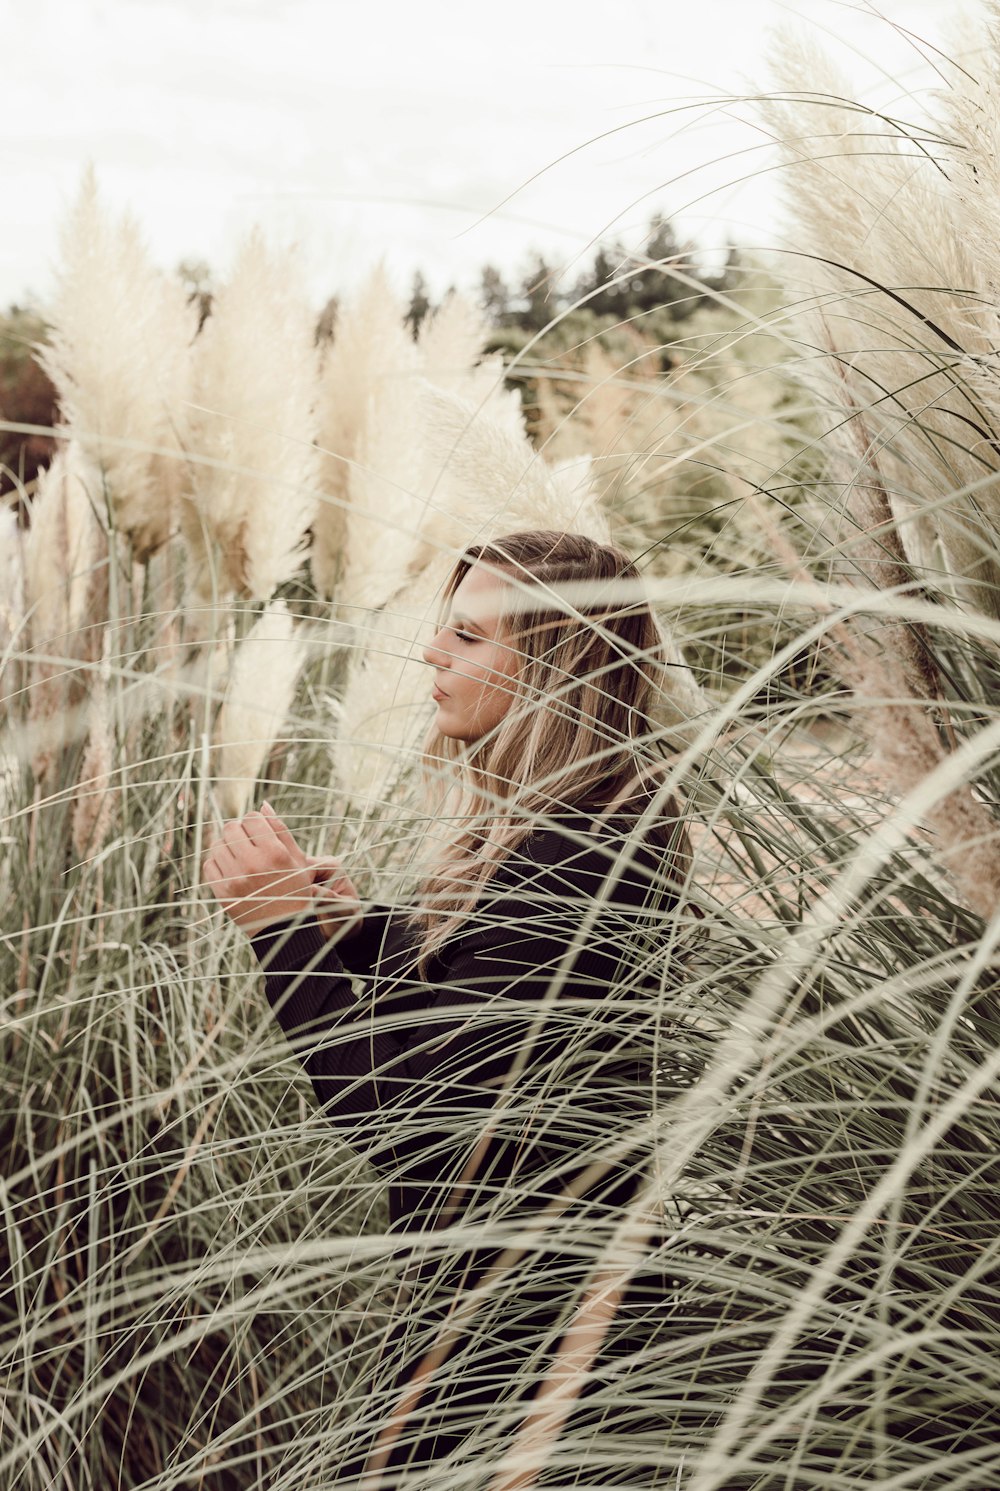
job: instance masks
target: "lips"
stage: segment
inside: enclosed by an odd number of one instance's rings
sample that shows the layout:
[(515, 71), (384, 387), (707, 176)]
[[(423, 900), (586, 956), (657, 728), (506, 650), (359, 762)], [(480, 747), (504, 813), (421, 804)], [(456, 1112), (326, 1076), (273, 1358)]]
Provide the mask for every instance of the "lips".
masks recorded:
[(435, 686), (432, 690), (432, 697), (435, 701), (439, 701), (448, 697), (449, 696)]

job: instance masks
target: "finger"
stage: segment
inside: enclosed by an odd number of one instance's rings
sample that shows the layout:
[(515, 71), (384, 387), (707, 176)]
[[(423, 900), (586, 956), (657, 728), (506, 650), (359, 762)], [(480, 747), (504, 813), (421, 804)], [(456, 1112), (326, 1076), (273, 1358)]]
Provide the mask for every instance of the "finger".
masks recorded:
[(240, 820), (239, 827), (244, 837), (254, 844), (263, 844), (276, 837), (267, 819), (260, 813), (251, 811)]
[(223, 885), (231, 881), (238, 872), (238, 868), (232, 856), (221, 851), (206, 860), (203, 866), (202, 877), (203, 883), (209, 884), (214, 887)]
[(250, 812), (240, 820), (233, 820), (232, 831), (226, 834), (226, 844), (234, 851), (238, 857), (245, 856), (248, 850), (262, 850), (266, 852), (272, 850), (277, 842), (277, 838), (267, 820), (260, 813)]
[(297, 857), (302, 857), (302, 851), (291, 832), (283, 821), (274, 811), (266, 800), (262, 805), (262, 812), (260, 816), (268, 823), (275, 835), (282, 843), (289, 852)]
[(204, 863), (202, 870), (202, 883), (211, 887), (217, 894), (233, 881), (234, 876), (238, 873), (238, 869), (231, 857), (224, 859), (222, 855), (210, 856)]

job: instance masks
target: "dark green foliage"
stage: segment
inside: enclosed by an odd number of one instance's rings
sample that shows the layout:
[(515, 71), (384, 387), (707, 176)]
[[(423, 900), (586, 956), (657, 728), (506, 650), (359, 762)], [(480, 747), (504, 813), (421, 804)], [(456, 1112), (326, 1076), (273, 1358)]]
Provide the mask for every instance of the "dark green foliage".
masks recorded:
[[(45, 323), (38, 314), (15, 305), (0, 317), (0, 421), (51, 428), (57, 421), (56, 390), (33, 356), (33, 349), (45, 336)], [(55, 441), (46, 433), (28, 433), (0, 428), (0, 495), (30, 487), (41, 468), (47, 465), (55, 449)]]
[(425, 318), (432, 308), (432, 304), (428, 294), (428, 287), (423, 273), (417, 269), (413, 279), (409, 304), (405, 319), (415, 338)]

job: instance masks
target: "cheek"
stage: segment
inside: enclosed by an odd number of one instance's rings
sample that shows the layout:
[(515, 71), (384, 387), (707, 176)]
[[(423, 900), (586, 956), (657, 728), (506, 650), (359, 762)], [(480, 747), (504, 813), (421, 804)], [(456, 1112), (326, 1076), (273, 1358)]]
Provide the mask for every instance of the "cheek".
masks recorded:
[(496, 646), (488, 658), (484, 658), (484, 672), (494, 686), (509, 688), (519, 669), (520, 661), (516, 653), (510, 646)]
[(480, 688), (480, 698), (482, 705), (494, 719), (499, 719), (508, 709), (513, 699), (514, 673), (508, 669), (504, 662), (500, 661), (497, 665), (484, 672)]

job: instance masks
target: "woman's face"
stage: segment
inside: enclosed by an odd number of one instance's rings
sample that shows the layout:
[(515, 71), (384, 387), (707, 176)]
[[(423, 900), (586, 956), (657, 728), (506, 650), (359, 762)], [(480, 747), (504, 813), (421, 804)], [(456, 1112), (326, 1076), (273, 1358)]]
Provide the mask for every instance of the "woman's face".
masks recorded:
[(450, 613), (446, 622), (423, 651), (424, 660), (435, 669), (433, 696), (437, 704), (436, 726), (445, 737), (470, 742), (479, 739), (502, 720), (513, 698), (511, 681), (519, 666), (519, 657), (509, 642), (503, 616), (504, 585), (494, 572), (474, 565), (463, 577), (451, 598)]

